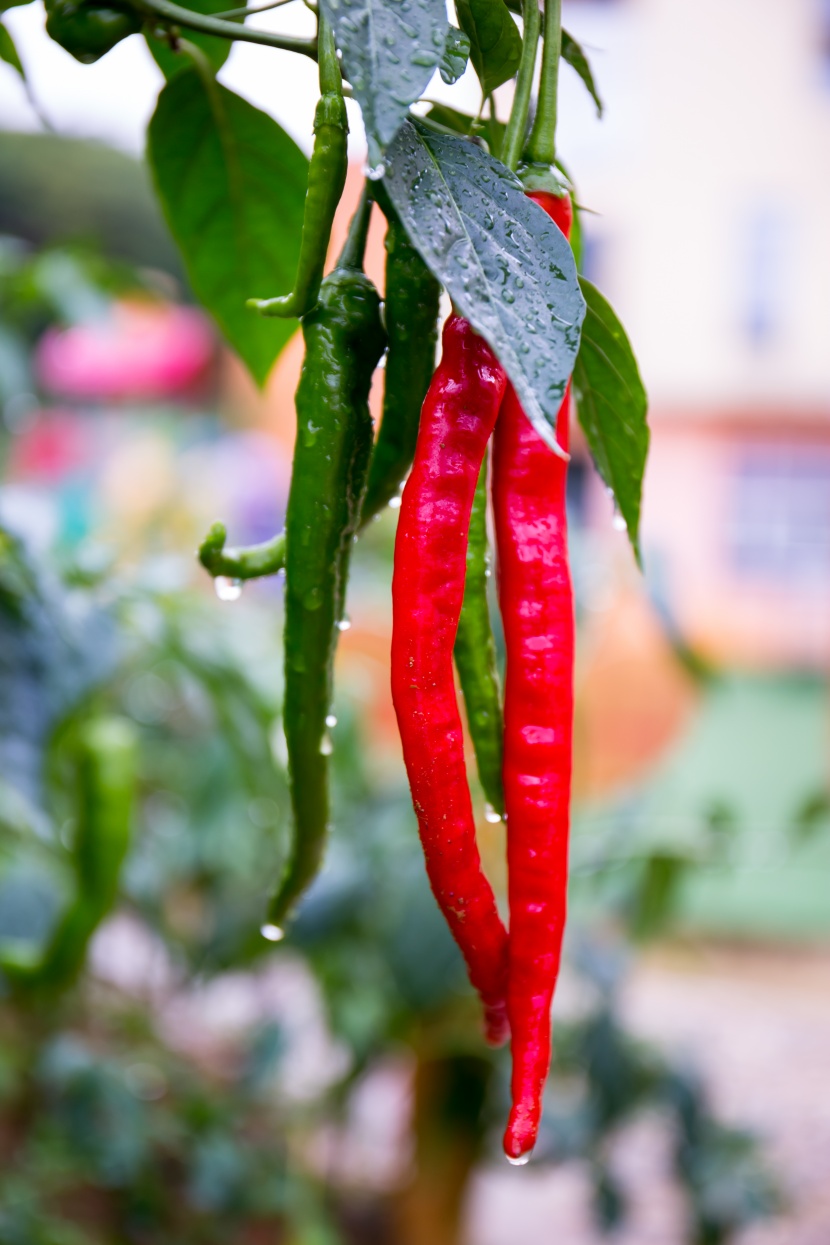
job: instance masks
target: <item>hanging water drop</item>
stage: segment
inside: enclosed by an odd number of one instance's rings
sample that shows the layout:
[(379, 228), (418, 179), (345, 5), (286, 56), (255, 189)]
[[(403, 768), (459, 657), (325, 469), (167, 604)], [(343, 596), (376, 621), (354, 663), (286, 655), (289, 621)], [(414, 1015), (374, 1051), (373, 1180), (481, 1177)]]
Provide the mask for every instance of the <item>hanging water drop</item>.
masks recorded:
[(264, 923), (260, 928), (261, 935), (267, 940), (271, 942), (278, 942), (284, 938), (284, 930), (280, 927), (271, 923)]
[(223, 576), (216, 576), (214, 580), (214, 589), (217, 597), (220, 601), (227, 602), (232, 602), (238, 600), (242, 594), (243, 585), (240, 579)]
[(346, 616), (337, 623), (338, 630), (342, 632), (348, 631), (351, 627), (351, 622)]
[(491, 805), (488, 802), (485, 806), (485, 820), (491, 824), (497, 824), (501, 822), (502, 818), (498, 811)]
[(391, 498), (388, 503), (389, 508), (394, 509), (399, 509), (402, 503), (401, 495), (396, 495)]
[(627, 527), (625, 517), (617, 510), (616, 509), (612, 521), (613, 529), (619, 532), (625, 532)]
[(514, 1166), (522, 1166), (527, 1164), (532, 1156), (532, 1151), (529, 1151), (516, 1157), (506, 1156), (508, 1162)]
[(319, 750), (321, 755), (326, 756), (330, 756), (333, 751), (333, 743), (330, 735), (327, 733), (322, 736)]
[(333, 714), (328, 714), (325, 719), (325, 723), (328, 728), (333, 729), (337, 724), (338, 718)]
[(382, 179), (386, 171), (384, 162), (380, 161), (377, 165), (373, 166), (367, 162), (364, 167), (363, 171), (366, 178), (370, 181), (378, 181)]

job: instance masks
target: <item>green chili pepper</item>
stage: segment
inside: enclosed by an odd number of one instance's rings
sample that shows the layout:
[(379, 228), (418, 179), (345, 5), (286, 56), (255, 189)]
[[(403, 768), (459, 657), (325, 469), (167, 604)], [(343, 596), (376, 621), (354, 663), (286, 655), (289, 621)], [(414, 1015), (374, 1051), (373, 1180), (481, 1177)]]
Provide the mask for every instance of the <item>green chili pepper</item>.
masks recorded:
[(479, 776), (486, 800), (496, 814), (504, 816), (504, 799), (502, 777), (502, 711), (495, 649), (487, 598), (487, 579), (490, 560), (486, 524), (487, 498), (487, 460), (485, 456), (476, 489), (469, 529), (464, 596), (454, 647), (454, 657), (464, 698), (468, 725), (474, 748)]
[(47, 0), (46, 30), (51, 38), (82, 63), (93, 63), (108, 52), (121, 40), (141, 30), (142, 21), (135, 11), (126, 5), (119, 5), (116, 1), (102, 5), (91, 3), (87, 0)]
[(378, 200), (387, 218), (384, 317), (388, 339), (382, 419), (372, 458), (362, 520), (364, 524), (383, 510), (396, 495), (413, 461), (421, 409), (435, 366), (440, 286), (412, 245), (399, 219), (384, 196)]
[(371, 202), (365, 195), (337, 265), (322, 284), (319, 302), (303, 320), (305, 356), (296, 397), (298, 427), (286, 520), (285, 661), (284, 722), (294, 823), (291, 850), (286, 871), (269, 908), (269, 920), (278, 926), (318, 871), (324, 846), (329, 816), (329, 717), (331, 710), (334, 654), (342, 617), (350, 553), (358, 526), (372, 444), (372, 422), (367, 403), (372, 375), (385, 345), (378, 292), (361, 269)]
[(82, 969), (90, 937), (116, 901), (120, 871), (129, 846), (130, 824), (135, 784), (135, 739), (131, 725), (122, 719), (100, 718), (83, 725), (78, 738), (77, 777), (78, 826), (73, 852), (76, 887), (75, 897), (55, 927), (43, 952), (37, 957), (5, 947), (0, 963), (12, 987), (21, 994), (48, 993), (69, 986)]
[(330, 25), (321, 16), (318, 33), (320, 96), (316, 109), (314, 123), (314, 145), (309, 169), (300, 254), (293, 293), (270, 299), (251, 299), (248, 304), (267, 316), (284, 317), (302, 317), (313, 307), (319, 294), (334, 217), (346, 181), (348, 124), (340, 68)]

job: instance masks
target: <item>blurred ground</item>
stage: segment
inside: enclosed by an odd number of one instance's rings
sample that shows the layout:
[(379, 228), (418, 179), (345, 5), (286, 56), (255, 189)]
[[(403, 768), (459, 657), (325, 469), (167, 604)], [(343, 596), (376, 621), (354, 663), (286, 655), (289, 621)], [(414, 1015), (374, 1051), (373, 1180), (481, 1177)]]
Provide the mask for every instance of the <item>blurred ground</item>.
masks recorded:
[[(691, 1064), (702, 1073), (717, 1113), (725, 1121), (754, 1130), (760, 1136), (788, 1203), (780, 1216), (736, 1235), (734, 1245), (828, 1245), (830, 1230), (830, 952), (697, 946), (644, 955), (635, 968), (623, 993), (623, 1017), (633, 1033), (653, 1041), (674, 1057)], [(553, 1173), (490, 1167), (480, 1172), (471, 1196), (467, 1240), (470, 1245), (506, 1245), (531, 1240), (541, 1245), (602, 1245), (606, 1240), (591, 1222), (589, 1173), (582, 1166), (568, 1165)], [(683, 1245), (683, 1202), (670, 1178), (666, 1132), (660, 1119), (652, 1116), (613, 1140), (613, 1164), (631, 1199), (631, 1215), (625, 1227), (611, 1238), (615, 1245)]]

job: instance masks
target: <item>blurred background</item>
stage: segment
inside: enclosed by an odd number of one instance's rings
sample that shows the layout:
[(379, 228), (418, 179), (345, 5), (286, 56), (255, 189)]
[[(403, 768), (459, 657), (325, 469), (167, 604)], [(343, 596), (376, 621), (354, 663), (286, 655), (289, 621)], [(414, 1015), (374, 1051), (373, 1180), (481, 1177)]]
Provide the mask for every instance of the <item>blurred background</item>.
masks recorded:
[[(630, 333), (649, 393), (652, 445), (644, 496), (644, 577), (637, 571), (608, 499), (578, 440), (568, 483), (579, 640), (571, 913), (543, 1135), (532, 1166), (515, 1172), (498, 1155), (510, 1069), (478, 1039), (476, 1006), (425, 881), (388, 687), (393, 510), (358, 544), (337, 668), (334, 829), (326, 865), (283, 944), (259, 936), (266, 895), (285, 852), (288, 812), (281, 724), (281, 582), (249, 583), (240, 599), (220, 602), (192, 554), (212, 519), (222, 517), (235, 544), (264, 539), (281, 526), (289, 481), (300, 340), (292, 339), (260, 394), (192, 300), (140, 159), (143, 131), (163, 79), (140, 37), (129, 38), (95, 66), (80, 66), (46, 38), (39, 4), (5, 13), (29, 82), (0, 62), (0, 1226), (0, 1245), (198, 1245), (231, 1238), (242, 1245), (510, 1245), (517, 1240), (634, 1245), (827, 1245), (830, 1233), (830, 760), (827, 675), (830, 662), (830, 203), (830, 7), (825, 0), (564, 0), (564, 23), (588, 50), (606, 109), (602, 122), (570, 69), (562, 70), (560, 148), (583, 208), (584, 271), (610, 298)], [(315, 96), (314, 67), (280, 53), (237, 44), (220, 79), (274, 115), (307, 151)], [(488, 824), (477, 788), (482, 851), (503, 897), (503, 827)], [(338, 236), (360, 183), (363, 152), (358, 113), (351, 113), (354, 160)], [(293, 5), (257, 23), (302, 31), (310, 15)], [(475, 112), (478, 95), (470, 73), (445, 99)], [(382, 225), (374, 221), (368, 268), (382, 282)]]

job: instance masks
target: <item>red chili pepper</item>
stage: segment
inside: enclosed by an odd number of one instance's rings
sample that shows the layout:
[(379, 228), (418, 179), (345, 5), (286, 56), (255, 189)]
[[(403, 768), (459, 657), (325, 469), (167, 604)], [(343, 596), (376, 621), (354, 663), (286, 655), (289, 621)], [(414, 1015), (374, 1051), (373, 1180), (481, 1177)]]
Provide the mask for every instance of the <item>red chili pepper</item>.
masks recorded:
[[(512, 1051), (512, 1107), (504, 1139), (505, 1154), (514, 1162), (527, 1161), (535, 1143), (541, 1112), (541, 1099), (551, 1060), (551, 1002), (558, 973), (565, 920), (573, 716), (574, 610), (567, 549), (566, 510), (566, 460), (555, 455), (533, 428), (509, 385), (496, 425), (493, 461), (493, 493), (498, 559), (499, 591), (507, 654), (504, 705), (504, 786), (507, 823), (510, 926), (508, 1006)], [(568, 237), (572, 218), (571, 200), (544, 193), (531, 194)], [(569, 396), (567, 391), (557, 419), (557, 443), (568, 450)]]
[(506, 1039), (507, 934), (498, 914), (492, 889), (482, 871), (466, 770), (462, 729), (453, 674), (453, 647), (464, 594), (467, 534), (479, 471), (505, 389), (506, 377), (486, 343), (463, 318), (453, 314), (444, 325), (442, 357), (423, 404), (414, 464), (402, 497), (396, 540), (393, 582), (392, 689), (408, 775), (432, 890), (466, 961), (471, 981), (484, 1003), (486, 1036), (493, 1045)]

